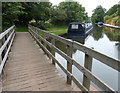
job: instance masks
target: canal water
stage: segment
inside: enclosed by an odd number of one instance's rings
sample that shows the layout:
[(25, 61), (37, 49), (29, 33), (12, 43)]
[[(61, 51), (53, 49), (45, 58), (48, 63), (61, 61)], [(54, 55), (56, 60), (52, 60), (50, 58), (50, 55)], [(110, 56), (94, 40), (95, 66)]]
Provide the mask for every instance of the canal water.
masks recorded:
[[(84, 38), (80, 38), (74, 39), (76, 38), (70, 40), (75, 40), (80, 43), (84, 44), (85, 46), (93, 48), (101, 53), (102, 53), (118, 60), (120, 60), (120, 30), (113, 29), (108, 27), (102, 27), (94, 26), (93, 30), (92, 31), (84, 40)], [(116, 91), (118, 90), (118, 72), (104, 64), (95, 59), (93, 59), (92, 69), (92, 73), (105, 83)], [(83, 52), (74, 49), (73, 52), (72, 58), (81, 65), (84, 66), (84, 58), (85, 54)], [(82, 84), (83, 79), (83, 75), (77, 68), (73, 66), (73, 74)], [(60, 63), (66, 68), (67, 66), (67, 61), (61, 56), (57, 53), (55, 53), (55, 56)], [(56, 42), (56, 46), (62, 50), (62, 51), (66, 53), (66, 45), (60, 42)], [(62, 74), (62, 75), (66, 77), (66, 76), (60, 68), (56, 65), (56, 66), (58, 69)], [(92, 82), (90, 83), (99, 90)], [(64, 37), (67, 38), (68, 40), (68, 37)]]

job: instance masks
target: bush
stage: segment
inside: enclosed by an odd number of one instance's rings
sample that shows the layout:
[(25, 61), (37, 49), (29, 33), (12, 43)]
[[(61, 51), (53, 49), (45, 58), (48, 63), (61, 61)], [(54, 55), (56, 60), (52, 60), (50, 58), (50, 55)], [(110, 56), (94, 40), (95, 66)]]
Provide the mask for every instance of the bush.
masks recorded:
[(104, 18), (105, 21), (111, 19), (113, 17), (106, 15)]
[(115, 22), (116, 23), (120, 23), (120, 17), (116, 19)]

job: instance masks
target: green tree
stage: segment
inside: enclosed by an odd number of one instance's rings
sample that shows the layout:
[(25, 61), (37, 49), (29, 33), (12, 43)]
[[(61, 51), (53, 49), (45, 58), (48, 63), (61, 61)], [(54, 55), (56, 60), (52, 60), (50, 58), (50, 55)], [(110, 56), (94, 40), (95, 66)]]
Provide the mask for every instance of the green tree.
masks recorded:
[(24, 12), (20, 10), (24, 9), (23, 8), (21, 3), (15, 2), (3, 2), (2, 5), (2, 22), (3, 28), (7, 26), (8, 27), (14, 24), (15, 21), (18, 21), (18, 16), (22, 14), (24, 14)]
[(45, 22), (49, 20), (51, 15), (51, 5), (53, 5), (49, 2), (34, 2), (36, 3), (30, 2), (5, 2), (2, 7), (3, 11), (2, 18), (3, 16), (3, 25), (8, 27), (14, 24), (19, 25), (27, 26), (29, 22), (33, 19), (37, 22), (35, 23), (39, 23), (37, 24), (40, 25), (44, 26)]
[(49, 20), (51, 15), (50, 16), (51, 10), (51, 6), (53, 5), (49, 2), (38, 2), (40, 3), (36, 3), (33, 7), (32, 12), (33, 17), (37, 23), (40, 22), (44, 22)]
[(104, 18), (106, 9), (104, 8), (100, 5), (96, 7), (97, 8), (93, 10), (93, 13), (91, 18), (93, 23), (102, 22), (104, 22)]
[[(120, 5), (117, 4), (115, 5), (109, 9), (106, 13), (106, 15), (110, 15), (109, 16), (113, 15), (113, 17), (120, 15)], [(119, 12), (119, 13), (118, 14), (118, 12)]]
[(30, 21), (31, 21), (33, 17), (32, 14), (33, 14), (32, 11), (33, 7), (35, 4), (36, 3), (26, 2), (21, 2), (23, 9), (21, 10), (25, 13), (19, 15), (18, 18), (18, 19), (15, 23), (19, 25), (22, 25), (20, 24), (25, 25), (27, 26), (29, 22)]
[(112, 18), (111, 16), (107, 15), (104, 17), (104, 21), (105, 21)]
[(67, 15), (65, 11), (61, 10), (56, 6), (53, 6), (52, 8), (51, 19), (51, 23), (55, 25), (57, 24), (58, 25), (62, 25), (66, 24)]
[(82, 22), (88, 18), (87, 13), (85, 13), (85, 8), (77, 2), (63, 2), (59, 3), (59, 4), (54, 10), (53, 8), (54, 12), (53, 10), (53, 16), (52, 17), (54, 18), (51, 18), (53, 22), (54, 21), (56, 23), (58, 23), (62, 21), (62, 23), (63, 23), (67, 24), (71, 22), (78, 21)]

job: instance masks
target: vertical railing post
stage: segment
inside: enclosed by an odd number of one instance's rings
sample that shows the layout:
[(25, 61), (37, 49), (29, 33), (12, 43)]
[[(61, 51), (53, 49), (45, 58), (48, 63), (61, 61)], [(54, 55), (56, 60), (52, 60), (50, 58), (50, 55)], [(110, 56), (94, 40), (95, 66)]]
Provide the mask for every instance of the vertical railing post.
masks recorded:
[[(0, 66), (2, 62), (2, 54), (0, 54)], [(2, 47), (2, 43), (3, 43), (1, 39), (0, 41), (0, 49)]]
[[(72, 52), (72, 47), (67, 45), (67, 55), (72, 58), (72, 54), (73, 50)], [(72, 75), (72, 62), (67, 61), (67, 69)], [(67, 84), (71, 84), (71, 78), (67, 76)]]
[[(45, 41), (46, 39), (46, 34), (44, 32), (44, 37), (43, 37)], [(46, 42), (44, 42), (44, 47), (47, 48)]]
[[(86, 54), (85, 53), (85, 58), (84, 67), (90, 71), (91, 71), (92, 67), (92, 57)], [(90, 87), (90, 80), (85, 74), (83, 77), (83, 84), (89, 91)]]
[[(5, 35), (2, 39), (2, 46), (4, 44), (6, 40)], [(6, 48), (5, 48), (2, 53), (2, 57), (3, 59), (6, 52)]]
[(38, 29), (37, 31), (38, 37), (37, 36), (38, 40), (40, 36), (40, 31)]
[[(52, 45), (56, 46), (55, 45), (55, 39), (53, 37), (51, 40)], [(53, 47), (51, 50), (52, 55), (55, 57), (55, 51)], [(52, 64), (55, 65), (55, 62), (52, 58)]]

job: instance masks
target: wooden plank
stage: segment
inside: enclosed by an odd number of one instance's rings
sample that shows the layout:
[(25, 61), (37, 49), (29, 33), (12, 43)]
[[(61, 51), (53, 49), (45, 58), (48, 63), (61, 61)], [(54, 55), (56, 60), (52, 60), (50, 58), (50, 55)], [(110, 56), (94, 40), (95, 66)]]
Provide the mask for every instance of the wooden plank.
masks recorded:
[[(72, 64), (73, 60), (74, 59), (72, 59), (69, 57), (63, 52), (54, 46), (53, 46), (49, 43), (47, 42), (48, 45), (54, 48), (57, 53), (58, 53), (66, 59), (72, 60), (68, 62), (71, 62)], [(96, 81), (92, 80), (95, 84), (101, 87), (103, 84), (104, 88), (103, 86), (102, 89), (109, 90), (113, 90), (110, 88), (105, 84), (95, 77), (97, 79), (95, 80)], [(91, 79), (95, 76), (93, 75), (94, 76), (89, 76), (85, 74), (85, 76), (90, 77), (92, 77), (89, 79)], [(82, 71), (83, 67), (82, 67), (81, 71), (84, 73), (84, 71)], [(95, 81), (97, 82), (100, 82), (96, 84), (95, 82)], [(89, 70), (91, 67), (88, 66)], [(74, 64), (76, 63), (74, 60)], [(77, 67), (76, 64), (75, 66)], [(84, 69), (86, 69), (85, 67)], [(88, 59), (89, 59), (89, 58), (88, 57)], [(90, 59), (91, 59), (91, 58), (90, 57)], [(89, 64), (89, 63), (88, 62), (88, 64)], [(86, 63), (86, 65), (87, 65), (87, 64)], [(90, 73), (91, 73), (91, 72), (90, 71)], [(99, 85), (99, 83), (100, 83), (100, 84)], [(108, 87), (109, 88), (107, 88), (107, 87)], [(105, 89), (105, 88), (106, 88), (106, 89)]]
[[(72, 54), (73, 50), (72, 52), (72, 47), (71, 47), (67, 45), (67, 55), (72, 58)], [(71, 62), (67, 61), (67, 69), (72, 75), (72, 65), (71, 61), (69, 61)], [(67, 75), (67, 84), (71, 84), (72, 83), (71, 78), (70, 79)]]
[[(55, 45), (55, 39), (53, 37), (51, 40), (51, 43), (54, 47)], [(55, 52), (54, 48), (51, 48), (51, 52), (54, 57), (55, 57)], [(53, 61), (52, 59), (52, 64), (55, 65), (54, 59)]]
[(51, 34), (47, 32), (46, 32), (43, 30), (41, 30), (38, 28), (31, 26), (32, 27), (44, 33), (50, 37), (51, 37), (63, 43), (65, 43), (65, 44), (70, 46), (83, 52), (89, 55), (103, 63), (109, 66), (118, 71), (119, 71), (118, 65), (120, 65), (120, 61), (105, 55), (96, 51), (81, 44), (77, 42), (68, 40), (63, 38), (59, 36), (53, 35), (55, 34)]
[(83, 74), (84, 72), (84, 75), (88, 77), (93, 83), (97, 85), (97, 86), (105, 91), (110, 91), (114, 92), (114, 90), (107, 85), (102, 81), (99, 79), (88, 70), (84, 67), (79, 64), (73, 60), (73, 65), (79, 69)]
[(70, 40), (68, 40), (62, 37), (58, 36), (55, 35), (51, 33), (51, 34), (47, 32), (44, 30), (42, 30), (33, 26), (31, 27), (39, 31), (44, 33), (45, 34), (49, 37), (51, 37), (57, 40), (66, 44), (67, 45), (72, 46), (72, 41)]
[[(91, 71), (92, 67), (92, 57), (86, 54), (85, 53), (85, 58), (84, 67), (90, 71)], [(84, 73), (83, 75), (83, 84), (89, 91), (90, 87), (90, 80)]]
[[(80, 65), (71, 58), (64, 53), (53, 45), (47, 41), (45, 40), (41, 37), (39, 38), (46, 43), (49, 47), (51, 47), (58, 53), (62, 56), (68, 61), (71, 63), (73, 63), (80, 71), (84, 73), (85, 74), (83, 75), (88, 77), (83, 81), (86, 82), (85, 81), (89, 82), (88, 81), (92, 80), (92, 82), (94, 82), (97, 86), (106, 91), (113, 91), (113, 89), (112, 89), (100, 80), (89, 71), (87, 69), (91, 70), (91, 65), (93, 64), (89, 63), (88, 64), (90, 65), (87, 65), (87, 62), (89, 61), (86, 61), (85, 67), (80, 66)], [(89, 53), (94, 53), (94, 51), (96, 55), (97, 54), (101, 56), (105, 56), (101, 54), (96, 51), (82, 45), (75, 42), (68, 41), (69, 43), (66, 44), (71, 45), (69, 46), (73, 47), (82, 51), (85, 53), (86, 53), (86, 60), (89, 60), (87, 59), (91, 60), (92, 63), (92, 59), (91, 57), (87, 57), (91, 54)], [(59, 38), (58, 36), (55, 38), (54, 38), (55, 36), (56, 35), (52, 35), (48, 33), (43, 31), (43, 33), (46, 33), (47, 35), (57, 40), (63, 42), (64, 44), (66, 42), (66, 39), (65, 42), (64, 41), (63, 39), (56, 39), (57, 38)], [(51, 58), (58, 62), (51, 53), (47, 50), (45, 48), (42, 44), (40, 44), (45, 51), (51, 56)], [(72, 74), (63, 68), (62, 68), (61, 64), (57, 63), (67, 75), (71, 78), (71, 75), (73, 78)], [(118, 61), (114, 59), (111, 58), (109, 61), (115, 60), (113, 61), (118, 63)], [(87, 83), (88, 85), (86, 85), (87, 89), (89, 87), (89, 84), (90, 83)], [(98, 58), (95, 54), (94, 56), (92, 55), (93, 58), (95, 55), (96, 60)], [(107, 61), (107, 57), (108, 58), (110, 57), (106, 56), (105, 57)], [(74, 81), (75, 83), (76, 81), (73, 77)], [(38, 39), (37, 41), (40, 43)], [(117, 69), (116, 67), (115, 65), (115, 69)], [(32, 33), (36, 34), (35, 32)], [(104, 59), (103, 61), (105, 61)], [(85, 82), (84, 84), (85, 86)]]
[(64, 72), (71, 78), (71, 73), (64, 68), (56, 59), (49, 51), (45, 46), (44, 48), (44, 46), (34, 35), (34, 37), (39, 44), (49, 56), (53, 59)]
[[(66, 84), (66, 81), (64, 77), (60, 75), (60, 74), (55, 67), (51, 64), (49, 58), (48, 60), (46, 56), (43, 52), (41, 48), (40, 50), (39, 48), (36, 44), (36, 43), (32, 41), (31, 36), (26, 32), (17, 32), (16, 35), (15, 41), (13, 44), (11, 52), (9, 56), (10, 58), (8, 59), (4, 69), (4, 73), (5, 73), (3, 77), (5, 77), (2, 79), (6, 80), (3, 82), (3, 91), (39, 91), (43, 90), (44, 91), (49, 90), (54, 91), (58, 90), (60, 91), (59, 87), (58, 89), (59, 85), (61, 89), (61, 91), (65, 91), (67, 89), (70, 91), (75, 91), (72, 86)], [(30, 50), (34, 50), (36, 55), (32, 55), (33, 51), (28, 51)], [(18, 52), (21, 50), (21, 53)], [(39, 40), (40, 39), (36, 38), (37, 39)], [(44, 47), (42, 44), (41, 45)], [(7, 74), (7, 78), (6, 76)], [(57, 87), (55, 87), (56, 85)], [(36, 56), (37, 55), (39, 56)], [(36, 60), (33, 60), (34, 59)]]
[(71, 58), (66, 54), (62, 51), (49, 42), (41, 37), (39, 37), (41, 41), (45, 42), (49, 47), (54, 49), (54, 51), (58, 53), (67, 60), (72, 64), (72, 58)]
[[(46, 40), (46, 34), (44, 32), (43, 38)], [(44, 47), (47, 47), (46, 42), (44, 42)], [(36, 35), (37, 36), (38, 36), (37, 32)]]
[[(68, 81), (68, 85), (69, 83), (70, 85), (72, 78), (73, 80), (79, 88), (85, 91), (86, 90), (83, 85), (78, 82), (76, 78), (73, 77), (71, 73), (66, 70), (55, 58), (45, 47), (41, 44), (42, 43), (38, 41), (40, 40), (37, 40), (40, 44), (42, 47), (43, 49), (44, 47), (44, 49), (51, 57), (59, 66), (64, 72), (65, 74), (66, 72), (67, 76), (70, 80), (70, 83), (68, 79), (67, 83)], [(49, 43), (49, 42), (45, 40), (44, 43), (45, 41), (47, 45), (51, 46), (59, 53), (65, 56), (66, 59), (66, 55), (69, 59), (69, 57), (70, 56), (72, 56), (72, 50), (71, 53), (69, 51), (68, 53), (69, 56), (67, 56), (67, 55), (53, 45)], [(71, 59), (69, 63), (71, 64), (71, 68), (72, 66), (72, 64)], [(70, 50), (72, 49), (70, 48), (69, 48)], [(34, 36), (34, 38), (35, 38), (35, 37)], [(72, 72), (72, 69), (71, 70)]]
[(104, 64), (105, 64), (114, 69), (118, 71), (119, 71), (118, 65), (120, 65), (120, 61), (115, 59), (103, 54), (96, 51), (83, 45), (79, 43), (74, 41), (73, 46), (74, 48), (79, 50), (85, 53), (98, 60)]
[(81, 84), (76, 78), (72, 76), (72, 79), (77, 86), (82, 90), (80, 91), (85, 91), (85, 93), (88, 91), (84, 86), (84, 85)]

